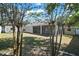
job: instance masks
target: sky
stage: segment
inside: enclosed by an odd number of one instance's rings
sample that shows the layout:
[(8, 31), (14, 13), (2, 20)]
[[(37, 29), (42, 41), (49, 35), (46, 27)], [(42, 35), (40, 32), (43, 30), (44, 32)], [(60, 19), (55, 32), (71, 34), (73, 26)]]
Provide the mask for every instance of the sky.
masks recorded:
[[(27, 16), (25, 19), (29, 20), (31, 22), (36, 22), (36, 19), (38, 22), (38, 20), (42, 21), (46, 21), (44, 20), (49, 21), (50, 15), (48, 15), (46, 10), (45, 9), (45, 4), (43, 3), (31, 3), (31, 8), (33, 8), (29, 11), (27, 11)], [(58, 16), (56, 17), (61, 16), (61, 13), (62, 15), (64, 8), (63, 10), (64, 6), (63, 5), (65, 4), (60, 4), (59, 8), (58, 6), (57, 8), (57, 12)], [(30, 13), (36, 13), (34, 12), (38, 13), (42, 13), (41, 16), (35, 17), (36, 16), (33, 17), (28, 15)], [(53, 12), (54, 16), (53, 19), (55, 17), (56, 13), (56, 8)]]
[(40, 3), (32, 3), (32, 7), (31, 5), (32, 10), (29, 12), (44, 12), (44, 4)]
[(33, 10), (27, 11), (27, 14), (32, 13), (36, 13), (34, 12), (38, 13), (42, 13), (41, 16), (37, 17), (36, 19), (33, 17), (27, 17), (29, 16), (25, 17), (28, 19), (32, 22), (34, 22), (39, 19), (43, 21), (44, 21), (44, 20), (49, 18), (45, 10), (45, 6), (44, 8), (45, 4), (41, 3), (32, 3), (32, 7), (31, 5), (32, 9)]
[[(28, 11), (25, 13), (26, 16), (24, 17), (24, 20), (27, 20), (30, 21), (32, 23), (32, 22), (36, 22), (36, 21), (51, 21), (49, 19), (50, 18), (50, 15), (48, 15), (47, 10), (45, 8), (47, 4), (46, 3), (23, 3), (23, 4), (22, 3), (16, 3), (16, 5), (20, 12), (23, 7), (25, 9)], [(61, 4), (61, 6), (57, 7), (57, 13), (58, 13), (58, 15), (61, 15), (61, 13), (59, 13), (63, 11), (63, 4)], [(39, 16), (32, 15), (31, 16), (29, 15), (31, 12), (32, 14), (37, 13), (37, 14), (40, 14)], [(53, 15), (53, 18), (55, 17), (56, 14), (56, 12), (55, 12), (56, 10), (53, 11), (53, 13), (54, 15)], [(27, 9), (32, 8), (30, 10), (27, 10)], [(62, 10), (60, 11), (61, 8), (62, 8)], [(28, 8), (28, 7), (30, 7)], [(27, 8), (27, 9), (26, 8)], [(55, 19), (54, 20), (55, 20)]]

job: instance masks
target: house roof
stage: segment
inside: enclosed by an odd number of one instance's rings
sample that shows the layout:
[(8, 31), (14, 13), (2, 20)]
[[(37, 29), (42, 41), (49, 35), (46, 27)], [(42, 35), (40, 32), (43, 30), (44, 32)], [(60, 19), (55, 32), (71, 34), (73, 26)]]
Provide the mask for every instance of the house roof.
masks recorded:
[(37, 26), (48, 25), (48, 22), (34, 22), (30, 24), (25, 25), (28, 26)]

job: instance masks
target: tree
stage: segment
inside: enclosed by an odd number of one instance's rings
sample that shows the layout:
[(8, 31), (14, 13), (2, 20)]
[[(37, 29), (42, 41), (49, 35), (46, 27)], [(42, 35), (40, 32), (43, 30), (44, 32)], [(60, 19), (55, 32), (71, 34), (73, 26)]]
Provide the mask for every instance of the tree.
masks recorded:
[(68, 9), (72, 12), (70, 13), (72, 13), (65, 22), (66, 22), (67, 25), (76, 26), (78, 26), (78, 19), (79, 15), (78, 17), (79, 13), (79, 4), (75, 3), (70, 3), (72, 4), (65, 4), (70, 6), (69, 7)]
[[(72, 8), (70, 8), (71, 5), (70, 4), (56, 4), (57, 5), (49, 4), (49, 5), (47, 5), (48, 14), (50, 14), (51, 15), (51, 20), (50, 20), (51, 23), (52, 19), (54, 20), (54, 25), (55, 27), (54, 27), (56, 31), (54, 31), (55, 32), (55, 34), (54, 33), (52, 38), (53, 38), (53, 44), (51, 44), (53, 48), (52, 50), (53, 50), (52, 53), (54, 53), (53, 55), (58, 55), (60, 50), (61, 42), (62, 41), (63, 30), (65, 29), (63, 27), (64, 27), (64, 20), (67, 19), (71, 13), (72, 10), (71, 10)], [(61, 34), (59, 35), (60, 36), (60, 38), (58, 43), (58, 38), (57, 38), (58, 37), (58, 34)], [(54, 41), (54, 35), (56, 36), (56, 41)], [(52, 10), (54, 12), (52, 16)], [(54, 12), (54, 9), (56, 12)], [(52, 18), (52, 17), (54, 17)], [(59, 12), (58, 11), (59, 11)], [(50, 30), (51, 30), (51, 29)], [(52, 33), (52, 32), (51, 32)], [(56, 35), (55, 34), (56, 34)], [(51, 37), (51, 36), (50, 37)]]
[[(55, 26), (54, 28), (55, 25), (54, 26), (55, 21), (54, 20), (56, 19), (57, 13), (57, 11), (55, 17), (53, 17), (54, 15), (53, 16), (54, 12), (53, 14), (54, 9), (59, 5), (55, 3), (54, 4), (50, 3), (51, 4), (48, 4), (46, 9), (48, 13), (50, 16), (49, 29), (50, 27), (50, 39), (51, 51), (51, 55), (54, 56), (55, 54), (55, 47), (54, 40), (55, 28), (54, 30)], [(52, 30), (53, 29), (53, 32)], [(52, 28), (52, 27), (53, 27), (53, 28)]]
[[(15, 24), (16, 24), (17, 30), (17, 52), (16, 50), (17, 55), (20, 55), (21, 57), (22, 53), (22, 44), (23, 32), (23, 22), (25, 15), (26, 11), (30, 9), (30, 4), (16, 4), (17, 12), (17, 20)], [(18, 6), (19, 6), (19, 7), (18, 8)], [(26, 6), (27, 6), (27, 7), (26, 8)]]
[[(26, 4), (14, 3), (10, 3), (12, 4), (5, 3), (7, 4), (2, 4), (2, 7), (4, 7), (6, 11), (5, 14), (7, 17), (9, 21), (13, 28), (13, 36), (14, 44), (13, 48), (14, 52), (14, 55), (18, 55), (16, 56), (21, 55), (22, 55), (22, 43), (23, 31), (23, 27), (24, 23), (23, 25), (24, 18), (26, 15), (26, 11), (29, 10), (30, 10), (30, 5), (32, 4), (27, 3), (29, 4), (24, 3)], [(17, 29), (17, 40), (15, 35), (15, 33), (16, 35), (15, 30), (15, 26)], [(1, 15), (1, 17), (2, 17), (2, 16)]]
[[(0, 5), (0, 24), (2, 27), (2, 33), (6, 32), (5, 31), (5, 25), (7, 22), (5, 11), (6, 12), (5, 6), (4, 8), (2, 2)], [(6, 22), (5, 20), (6, 18)]]

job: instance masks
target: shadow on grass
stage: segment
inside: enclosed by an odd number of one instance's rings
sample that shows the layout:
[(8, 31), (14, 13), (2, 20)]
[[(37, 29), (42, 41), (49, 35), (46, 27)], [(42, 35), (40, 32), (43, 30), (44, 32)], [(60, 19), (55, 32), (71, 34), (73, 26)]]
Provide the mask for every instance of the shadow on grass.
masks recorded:
[(37, 56), (41, 55), (42, 57), (44, 55), (45, 57), (48, 53), (47, 54), (48, 50), (47, 52), (48, 48), (48, 40), (43, 39), (42, 41), (42, 38), (30, 37), (24, 37), (23, 43), (24, 43), (23, 51), (23, 55), (30, 56), (32, 55)]
[(67, 46), (63, 48), (64, 50), (70, 53), (72, 53), (76, 55), (79, 55), (79, 36), (76, 35), (75, 37), (74, 35), (70, 43), (68, 44), (70, 45), (65, 45)]
[(0, 56), (7, 56), (11, 55), (9, 56), (13, 55), (11, 53), (12, 51), (8, 49), (10, 48), (11, 49), (13, 45), (13, 40), (10, 38), (0, 38)]
[[(48, 39), (44, 39), (35, 37), (25, 37), (23, 38), (23, 42), (22, 46), (23, 44), (22, 51), (22, 55), (25, 56), (44, 56), (48, 55), (49, 49), (48, 51), (49, 45), (48, 47), (49, 43), (49, 40)], [(7, 53), (6, 52), (6, 51), (8, 48), (12, 48), (13, 44), (13, 40), (10, 38), (6, 38), (4, 39), (0, 39), (0, 51), (5, 50), (3, 52)], [(4, 54), (5, 56), (7, 55), (5, 54)], [(2, 55), (1, 53), (0, 55)]]
[(5, 38), (3, 39), (4, 38), (0, 39), (0, 50), (8, 48), (11, 48), (13, 44), (13, 40), (10, 38)]

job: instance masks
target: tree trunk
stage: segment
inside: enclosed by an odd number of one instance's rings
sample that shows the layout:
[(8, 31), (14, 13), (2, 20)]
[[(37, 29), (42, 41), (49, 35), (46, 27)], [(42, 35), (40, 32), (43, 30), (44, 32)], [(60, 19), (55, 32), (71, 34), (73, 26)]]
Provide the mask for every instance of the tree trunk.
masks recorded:
[(56, 25), (57, 27), (56, 26), (56, 30), (55, 34), (56, 32), (55, 37), (56, 37), (55, 46), (55, 56), (57, 53), (57, 49), (58, 45), (57, 47), (58, 42), (56, 41), (58, 41), (58, 37), (59, 27), (60, 26)]
[(55, 56), (54, 49), (54, 29), (52, 25), (50, 25), (50, 44), (51, 52), (51, 56)]
[(61, 44), (63, 32), (62, 29), (63, 31), (63, 26), (61, 24), (60, 35), (60, 39), (57, 51), (57, 56), (59, 53)]
[(49, 33), (50, 39), (50, 52), (51, 56), (52, 54), (51, 51), (52, 53), (52, 49), (51, 46), (52, 48), (51, 39), (52, 39), (51, 36), (51, 26), (49, 24), (49, 29), (50, 35)]
[(22, 56), (22, 44), (23, 32), (23, 27), (21, 26), (22, 27), (17, 27), (17, 50), (16, 55), (18, 56)]
[(2, 24), (2, 29), (1, 33), (5, 33), (5, 26), (6, 25)]
[(20, 27), (17, 27), (17, 46), (16, 51), (16, 55), (19, 56), (19, 46), (20, 42), (19, 44), (20, 36)]
[(15, 29), (15, 25), (12, 25), (13, 29), (13, 55), (16, 55), (16, 34)]
[(53, 52), (52, 56), (55, 56), (55, 41), (54, 43), (55, 39), (54, 41), (55, 32), (55, 28), (56, 27), (52, 26), (52, 54)]
[(23, 27), (21, 25), (21, 35), (20, 46), (19, 50), (20, 54), (18, 55), (22, 56), (22, 45), (23, 33)]

